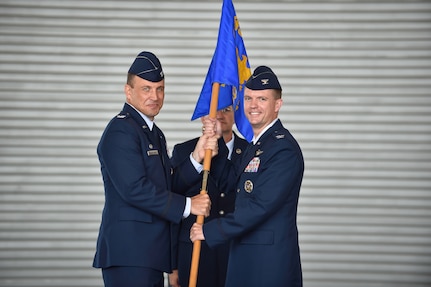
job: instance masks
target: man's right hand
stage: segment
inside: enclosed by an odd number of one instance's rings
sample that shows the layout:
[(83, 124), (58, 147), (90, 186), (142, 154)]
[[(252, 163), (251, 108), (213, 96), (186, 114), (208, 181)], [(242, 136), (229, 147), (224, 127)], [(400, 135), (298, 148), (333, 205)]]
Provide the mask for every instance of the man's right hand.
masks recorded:
[(210, 137), (216, 136), (215, 137), (219, 138), (222, 136), (222, 132), (221, 123), (215, 118), (213, 119), (208, 116), (205, 116), (201, 118), (202, 125), (203, 125), (202, 129), (202, 133)]
[(210, 215), (211, 202), (209, 197), (208, 194), (199, 194), (197, 195), (192, 197), (191, 200), (191, 213), (195, 215), (203, 215), (206, 217)]
[(179, 283), (179, 279), (178, 270), (173, 270), (173, 272), (168, 275), (169, 281), (170, 286), (173, 287), (181, 287)]
[(209, 149), (212, 151), (211, 156), (213, 157), (217, 155), (218, 153), (218, 145), (217, 138), (215, 137), (209, 137), (205, 135), (202, 135), (199, 139), (192, 154), (192, 157), (198, 162), (202, 164), (205, 157), (206, 150)]

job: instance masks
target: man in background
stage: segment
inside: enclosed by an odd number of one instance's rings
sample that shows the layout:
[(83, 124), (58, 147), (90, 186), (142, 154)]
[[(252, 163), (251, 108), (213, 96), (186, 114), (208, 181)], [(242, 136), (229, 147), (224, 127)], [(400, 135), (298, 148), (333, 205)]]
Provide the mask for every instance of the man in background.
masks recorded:
[[(197, 287), (224, 287), (227, 267), (229, 247), (229, 243), (227, 242), (212, 249), (204, 242), (202, 242), (199, 264), (197, 282)], [(178, 269), (174, 273), (169, 275), (170, 285), (174, 287), (184, 286), (185, 287), (189, 286), (189, 281), (193, 244), (190, 240), (190, 228), (196, 220), (196, 216), (190, 216), (187, 218), (183, 219), (180, 225), (178, 248), (177, 265)], [(243, 152), (248, 144), (248, 142), (233, 132), (234, 116), (234, 111), (232, 105), (217, 111), (216, 118), (220, 125), (222, 137), (219, 139), (218, 146), (227, 148), (227, 159), (233, 164), (238, 165)], [(217, 181), (212, 175), (215, 171), (211, 170), (207, 187), (207, 191), (211, 200), (211, 209), (210, 214), (205, 220), (209, 220), (223, 217), (234, 210), (236, 192), (232, 189), (226, 189), (226, 184)], [(197, 143), (198, 137), (175, 146), (173, 151), (172, 162), (179, 163), (187, 159)], [(200, 193), (201, 186), (201, 182), (187, 189), (183, 195), (188, 196), (193, 196)], [(217, 155), (212, 160), (217, 161)]]

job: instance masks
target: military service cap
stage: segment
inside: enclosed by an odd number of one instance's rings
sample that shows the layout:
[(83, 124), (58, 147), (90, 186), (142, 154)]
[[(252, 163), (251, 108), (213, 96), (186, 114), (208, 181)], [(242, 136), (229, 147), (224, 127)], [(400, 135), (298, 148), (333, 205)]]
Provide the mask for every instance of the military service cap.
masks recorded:
[(276, 89), (281, 91), (282, 89), (277, 77), (275, 74), (269, 67), (265, 66), (260, 66), (255, 69), (253, 73), (247, 81), (245, 85), (248, 88), (252, 90), (259, 90)]
[(143, 51), (136, 58), (129, 69), (128, 73), (138, 76), (143, 79), (153, 82), (158, 82), (164, 79), (164, 75), (161, 64), (158, 58), (151, 52)]

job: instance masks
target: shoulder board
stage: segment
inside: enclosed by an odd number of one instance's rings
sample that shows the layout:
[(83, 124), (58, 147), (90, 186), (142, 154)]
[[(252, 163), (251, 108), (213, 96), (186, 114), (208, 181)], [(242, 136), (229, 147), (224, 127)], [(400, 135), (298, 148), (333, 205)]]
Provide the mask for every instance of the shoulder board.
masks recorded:
[(284, 139), (286, 135), (284, 132), (284, 131), (275, 130), (273, 133), (273, 138), (274, 136), (277, 140), (281, 139)]

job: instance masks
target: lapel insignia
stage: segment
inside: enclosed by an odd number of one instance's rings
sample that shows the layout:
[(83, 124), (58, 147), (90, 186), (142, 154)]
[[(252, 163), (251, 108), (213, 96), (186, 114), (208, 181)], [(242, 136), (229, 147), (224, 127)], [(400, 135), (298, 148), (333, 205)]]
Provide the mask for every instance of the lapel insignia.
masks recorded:
[(285, 135), (283, 134), (279, 134), (281, 135), (276, 135), (277, 140), (278, 139), (281, 139), (285, 138)]
[(250, 180), (246, 180), (244, 184), (244, 189), (247, 193), (251, 193), (253, 189), (253, 182)]
[(259, 149), (255, 152), (255, 156), (258, 156), (262, 154), (264, 152)]
[(239, 148), (236, 149), (236, 154), (238, 154), (238, 155), (242, 153), (242, 150)]

